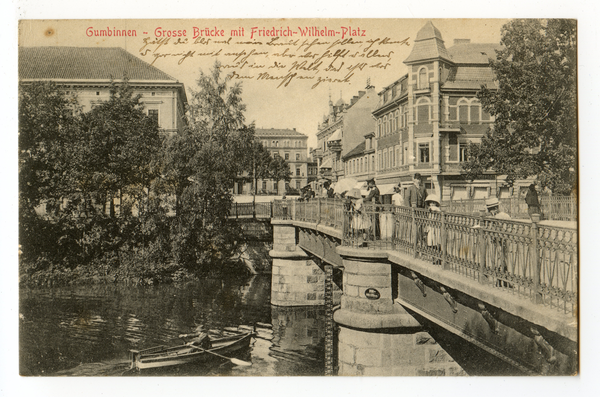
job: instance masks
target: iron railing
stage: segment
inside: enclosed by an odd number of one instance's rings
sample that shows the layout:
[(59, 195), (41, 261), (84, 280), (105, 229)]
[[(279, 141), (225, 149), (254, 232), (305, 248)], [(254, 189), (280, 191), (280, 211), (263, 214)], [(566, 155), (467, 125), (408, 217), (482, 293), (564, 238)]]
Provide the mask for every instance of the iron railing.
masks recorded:
[(360, 211), (355, 210), (351, 202), (338, 199), (315, 198), (309, 201), (277, 200), (273, 202), (273, 216), (277, 219), (286, 219), (329, 226), (342, 233), (342, 245), (360, 248), (399, 251), (429, 262), (436, 266), (512, 294), (530, 298), (536, 303), (560, 309), (567, 313), (576, 313), (578, 289), (578, 237), (576, 228), (549, 226), (527, 220), (505, 220), (489, 217), (485, 214), (469, 215), (446, 212), (433, 212), (426, 210), (399, 206), (375, 204), (364, 204)]
[(230, 218), (246, 218), (250, 217), (261, 218), (270, 218), (274, 217), (273, 212), (273, 204), (270, 202), (259, 202), (255, 203), (249, 202), (251, 203), (233, 203), (230, 212)]
[[(539, 201), (543, 219), (552, 220), (577, 221), (577, 201), (575, 197), (571, 196), (540, 196)], [(470, 199), (466, 200), (444, 201), (444, 211), (454, 213), (471, 214), (475, 214), (486, 209), (485, 203), (486, 199)], [(510, 198), (499, 198), (501, 210), (509, 214), (512, 218), (519, 219), (529, 219), (528, 207), (523, 198), (512, 197)]]

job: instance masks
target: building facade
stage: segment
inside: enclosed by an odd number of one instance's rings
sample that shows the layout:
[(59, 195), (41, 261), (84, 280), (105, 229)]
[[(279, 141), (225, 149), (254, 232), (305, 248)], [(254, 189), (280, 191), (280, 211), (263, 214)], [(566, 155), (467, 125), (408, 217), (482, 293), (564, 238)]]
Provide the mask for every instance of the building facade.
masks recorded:
[[(284, 159), (289, 166), (291, 173), (291, 178), (290, 182), (281, 181), (263, 180), (258, 180), (257, 193), (267, 194), (282, 195), (291, 190), (299, 190), (307, 184), (309, 177), (308, 166), (309, 160), (307, 156), (307, 143), (308, 137), (294, 129), (272, 129), (256, 129), (255, 132), (256, 139), (260, 141), (265, 148), (270, 152), (272, 156), (278, 155)], [(250, 193), (254, 190), (250, 182), (241, 190), (233, 193)]]
[(157, 119), (162, 132), (166, 134), (175, 134), (185, 126), (185, 110), (187, 99), (184, 84), (153, 66), (148, 64), (121, 48), (53, 47), (19, 47), (19, 80), (22, 84), (37, 81), (53, 81), (68, 95), (75, 97), (84, 111), (88, 111), (97, 104), (110, 99), (111, 82), (122, 83), (126, 78), (133, 89), (135, 95), (140, 95), (147, 114)]
[(317, 161), (319, 169), (319, 176), (325, 178), (336, 181), (344, 177), (345, 166), (342, 158), (364, 140), (364, 136), (374, 128), (371, 113), (376, 107), (378, 102), (378, 97), (374, 87), (367, 83), (366, 91), (359, 91), (347, 104), (341, 97), (334, 105), (330, 97), (329, 104), (329, 112), (323, 117), (323, 121), (318, 125), (317, 140), (317, 147), (311, 152)]
[(482, 107), (476, 96), (482, 85), (494, 91), (497, 87), (493, 72), (489, 65), (489, 59), (495, 57), (495, 50), (500, 49), (500, 44), (472, 43), (467, 39), (456, 40), (453, 46), (447, 49), (440, 32), (431, 22), (427, 22), (417, 34), (411, 54), (404, 62), (409, 72), (379, 92), (379, 103), (373, 114), (375, 121), (377, 179), (378, 183), (401, 183), (406, 189), (411, 183), (412, 175), (418, 172), (423, 176), (427, 190), (439, 194), (443, 201), (486, 198), (491, 196), (506, 197), (513, 194), (513, 190), (505, 186), (502, 179), (491, 173), (473, 181), (464, 180), (461, 162), (466, 161), (468, 143), (478, 143), (495, 120)]

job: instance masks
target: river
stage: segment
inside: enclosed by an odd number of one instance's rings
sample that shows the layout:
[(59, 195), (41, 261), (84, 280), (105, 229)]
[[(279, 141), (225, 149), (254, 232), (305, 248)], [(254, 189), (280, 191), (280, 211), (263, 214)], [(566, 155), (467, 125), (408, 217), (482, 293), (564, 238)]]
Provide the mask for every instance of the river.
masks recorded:
[(324, 307), (278, 307), (270, 305), (270, 274), (246, 280), (208, 280), (180, 285), (134, 286), (114, 285), (77, 286), (41, 289), (21, 289), (19, 302), (20, 374), (24, 376), (119, 376), (129, 368), (129, 349), (139, 349), (164, 344), (182, 344), (177, 335), (192, 332), (202, 325), (206, 329), (261, 323), (272, 324), (272, 330), (253, 340), (250, 349), (239, 358), (252, 362), (252, 366), (237, 366), (226, 360), (216, 365), (193, 366), (164, 370), (153, 371), (152, 376), (175, 376), (179, 375), (198, 376), (226, 375), (241, 376), (317, 376), (325, 374), (325, 347), (326, 311)]

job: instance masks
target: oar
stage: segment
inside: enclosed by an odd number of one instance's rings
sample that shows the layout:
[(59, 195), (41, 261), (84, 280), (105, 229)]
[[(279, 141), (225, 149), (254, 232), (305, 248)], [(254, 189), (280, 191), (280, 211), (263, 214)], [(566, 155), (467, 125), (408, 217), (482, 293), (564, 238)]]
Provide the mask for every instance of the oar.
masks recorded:
[(252, 363), (233, 358), (230, 358), (211, 351), (192, 345), (188, 345), (191, 347), (205, 352), (230, 361), (231, 362), (236, 365), (243, 366), (250, 366), (253, 364)]

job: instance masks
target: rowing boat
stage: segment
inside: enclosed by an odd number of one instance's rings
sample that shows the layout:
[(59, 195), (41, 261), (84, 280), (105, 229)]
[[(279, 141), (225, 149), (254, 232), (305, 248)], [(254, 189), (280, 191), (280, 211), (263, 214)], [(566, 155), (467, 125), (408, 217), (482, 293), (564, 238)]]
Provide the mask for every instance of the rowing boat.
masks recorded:
[(243, 361), (225, 357), (248, 347), (254, 333), (252, 328), (241, 326), (237, 328), (228, 327), (220, 331), (211, 330), (199, 339), (197, 337), (201, 334), (181, 335), (182, 339), (190, 337), (196, 337), (196, 340), (172, 347), (158, 346), (142, 350), (130, 350), (131, 369), (136, 369), (138, 370), (182, 365), (192, 363), (202, 363), (217, 359), (227, 359), (235, 363), (239, 362), (244, 363)]

